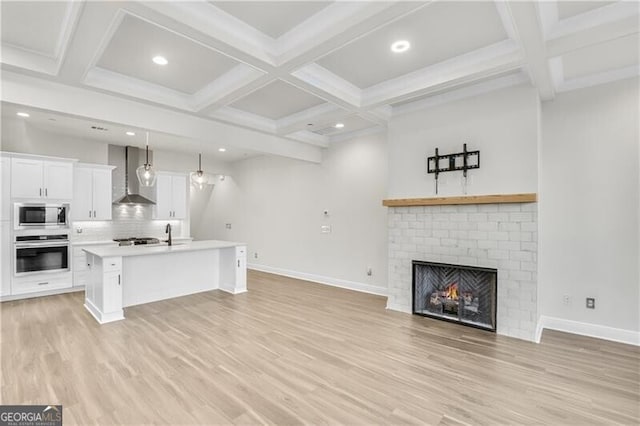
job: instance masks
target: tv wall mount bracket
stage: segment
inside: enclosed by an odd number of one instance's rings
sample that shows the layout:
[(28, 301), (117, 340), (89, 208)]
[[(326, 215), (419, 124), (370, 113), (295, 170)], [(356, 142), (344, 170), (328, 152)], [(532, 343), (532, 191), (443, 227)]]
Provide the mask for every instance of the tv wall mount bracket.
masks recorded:
[(466, 193), (467, 174), (468, 170), (480, 168), (480, 151), (467, 151), (467, 144), (465, 143), (461, 152), (443, 155), (439, 155), (439, 149), (435, 147), (435, 156), (428, 157), (427, 162), (427, 172), (430, 174), (435, 174), (435, 193), (438, 194), (438, 179), (440, 173), (456, 171), (463, 171), (463, 175), (465, 182), (464, 188)]

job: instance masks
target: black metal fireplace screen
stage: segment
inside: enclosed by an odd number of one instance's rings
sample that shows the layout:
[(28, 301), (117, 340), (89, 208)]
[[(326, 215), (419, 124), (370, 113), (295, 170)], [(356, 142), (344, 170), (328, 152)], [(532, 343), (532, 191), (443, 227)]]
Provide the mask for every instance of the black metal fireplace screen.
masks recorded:
[(412, 261), (413, 271), (413, 313), (459, 323), (492, 331), (496, 331), (497, 273), (496, 269), (418, 261)]

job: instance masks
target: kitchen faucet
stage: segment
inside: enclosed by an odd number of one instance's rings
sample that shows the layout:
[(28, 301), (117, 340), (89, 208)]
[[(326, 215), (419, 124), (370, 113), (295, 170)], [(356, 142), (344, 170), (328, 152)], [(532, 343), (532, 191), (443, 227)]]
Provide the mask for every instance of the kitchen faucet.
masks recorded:
[(166, 226), (165, 233), (168, 233), (168, 238), (167, 243), (168, 241), (168, 246), (172, 246), (172, 228), (170, 223), (169, 222)]

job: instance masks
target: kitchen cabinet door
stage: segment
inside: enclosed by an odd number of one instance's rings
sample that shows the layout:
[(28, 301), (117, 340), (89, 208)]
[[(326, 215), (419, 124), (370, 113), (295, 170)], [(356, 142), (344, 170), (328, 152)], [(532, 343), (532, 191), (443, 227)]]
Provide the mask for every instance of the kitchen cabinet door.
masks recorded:
[(103, 290), (104, 302), (102, 312), (109, 313), (123, 309), (122, 308), (122, 296), (121, 275), (120, 271), (115, 271), (111, 272), (105, 272), (103, 275)]
[(73, 164), (62, 162), (44, 161), (44, 194), (47, 199), (67, 199), (69, 200), (73, 198)]
[(75, 178), (73, 186), (73, 203), (71, 209), (71, 215), (74, 221), (92, 220), (93, 215), (93, 203), (92, 199), (93, 195), (93, 187), (92, 183), (93, 177), (93, 173), (91, 169), (85, 168), (77, 168), (75, 172)]
[(43, 162), (39, 160), (12, 158), (11, 165), (11, 196), (15, 198), (41, 198), (43, 195)]
[(172, 198), (173, 212), (172, 219), (185, 219), (187, 214), (187, 178), (184, 176), (172, 176)]
[(111, 170), (94, 169), (93, 172), (92, 198), (93, 210), (93, 220), (111, 220), (112, 216), (112, 175)]
[(156, 206), (156, 219), (172, 219), (173, 212), (172, 199), (172, 176), (170, 175), (158, 174), (156, 183), (157, 187)]

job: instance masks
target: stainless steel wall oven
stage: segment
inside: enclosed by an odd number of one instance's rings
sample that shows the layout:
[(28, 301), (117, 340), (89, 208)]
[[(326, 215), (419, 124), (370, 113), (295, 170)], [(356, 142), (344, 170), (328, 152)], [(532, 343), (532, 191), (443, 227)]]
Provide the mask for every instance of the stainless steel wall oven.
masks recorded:
[(17, 235), (15, 238), (14, 260), (15, 270), (15, 276), (21, 276), (40, 273), (69, 272), (70, 268), (70, 243), (67, 234), (53, 234), (49, 235)]

